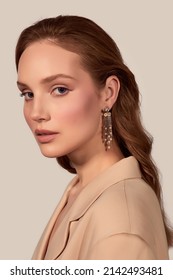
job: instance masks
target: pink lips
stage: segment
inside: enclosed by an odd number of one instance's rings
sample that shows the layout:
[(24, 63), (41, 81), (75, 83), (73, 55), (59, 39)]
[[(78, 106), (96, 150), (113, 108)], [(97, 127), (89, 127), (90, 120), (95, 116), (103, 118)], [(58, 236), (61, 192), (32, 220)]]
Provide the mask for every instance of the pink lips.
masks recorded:
[(54, 139), (58, 133), (59, 132), (55, 132), (47, 130), (42, 130), (36, 129), (35, 132), (36, 137), (38, 141), (38, 142), (43, 143), (48, 143), (52, 141), (53, 139), (54, 141)]

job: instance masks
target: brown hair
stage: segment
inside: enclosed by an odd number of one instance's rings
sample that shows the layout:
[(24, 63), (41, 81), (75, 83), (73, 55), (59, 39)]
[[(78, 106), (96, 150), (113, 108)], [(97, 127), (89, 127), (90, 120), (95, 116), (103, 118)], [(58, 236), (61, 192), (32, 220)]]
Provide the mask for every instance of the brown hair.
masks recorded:
[[(151, 152), (153, 140), (151, 136), (144, 128), (141, 123), (140, 112), (139, 90), (133, 74), (124, 63), (120, 52), (116, 44), (110, 36), (99, 26), (89, 19), (77, 16), (57, 16), (59, 17), (44, 19), (25, 29), (21, 34), (18, 40), (16, 48), (16, 66), (18, 69), (18, 63), (23, 52), (28, 46), (34, 42), (42, 40), (49, 40), (68, 50), (80, 54), (82, 65), (92, 76), (99, 87), (104, 86), (107, 78), (112, 75), (116, 75), (119, 79), (121, 85), (118, 98), (112, 108), (112, 114), (113, 134), (122, 152), (125, 157), (132, 155), (138, 160), (143, 179), (149, 184), (156, 194), (161, 206), (168, 243), (169, 246), (173, 245), (173, 235), (172, 230), (167, 221), (162, 203), (161, 187), (159, 181), (158, 171), (151, 157)], [(71, 166), (67, 155), (57, 158), (58, 163), (64, 168), (73, 174), (77, 171)]]

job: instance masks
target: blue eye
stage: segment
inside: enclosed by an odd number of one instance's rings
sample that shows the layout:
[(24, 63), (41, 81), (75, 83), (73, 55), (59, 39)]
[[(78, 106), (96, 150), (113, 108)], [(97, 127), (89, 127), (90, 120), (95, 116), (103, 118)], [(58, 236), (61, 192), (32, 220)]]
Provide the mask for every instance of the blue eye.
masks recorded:
[(60, 87), (62, 86), (58, 87), (57, 87), (53, 89), (53, 91), (55, 94), (56, 95), (64, 95), (68, 93), (69, 91), (69, 89), (65, 87)]
[(34, 95), (32, 92), (24, 92), (19, 95), (22, 97), (24, 97), (26, 101), (33, 99)]

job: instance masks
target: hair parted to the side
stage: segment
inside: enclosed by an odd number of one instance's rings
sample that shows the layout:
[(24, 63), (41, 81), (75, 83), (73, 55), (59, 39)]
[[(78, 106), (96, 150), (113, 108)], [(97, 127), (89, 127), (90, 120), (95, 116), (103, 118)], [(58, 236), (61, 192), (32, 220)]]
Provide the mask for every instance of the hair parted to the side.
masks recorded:
[[(104, 86), (107, 78), (112, 75), (116, 75), (120, 82), (120, 90), (118, 98), (112, 108), (112, 115), (113, 135), (125, 157), (132, 155), (138, 160), (142, 175), (144, 180), (149, 184), (156, 194), (161, 206), (168, 243), (169, 247), (173, 245), (173, 234), (171, 226), (169, 224), (164, 211), (162, 200), (161, 186), (160, 185), (158, 171), (152, 159), (151, 154), (153, 139), (141, 124), (140, 109), (139, 90), (133, 74), (124, 63), (120, 52), (114, 40), (100, 27), (92, 21), (86, 18), (78, 16), (61, 16), (44, 19), (26, 28), (21, 34), (18, 40), (16, 48), (16, 67), (18, 70), (18, 64), (21, 56), (25, 49), (32, 43), (43, 40), (47, 40), (60, 46), (65, 49), (76, 53), (80, 55), (82, 65), (90, 74), (100, 88)], [(71, 165), (68, 158), (65, 154), (64, 156), (57, 158), (58, 163), (64, 168), (73, 173), (77, 172)]]

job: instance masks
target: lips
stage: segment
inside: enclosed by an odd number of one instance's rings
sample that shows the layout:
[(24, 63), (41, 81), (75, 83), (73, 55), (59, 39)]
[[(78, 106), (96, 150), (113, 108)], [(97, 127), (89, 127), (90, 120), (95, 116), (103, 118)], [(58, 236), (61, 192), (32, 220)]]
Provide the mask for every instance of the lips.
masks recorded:
[(55, 138), (58, 133), (59, 132), (55, 132), (47, 130), (42, 130), (36, 129), (35, 131), (36, 139), (39, 141), (37, 142), (44, 143), (48, 143), (55, 139)]
[(42, 130), (36, 129), (35, 132), (36, 135), (48, 135), (57, 134), (57, 132), (55, 132), (47, 130)]

